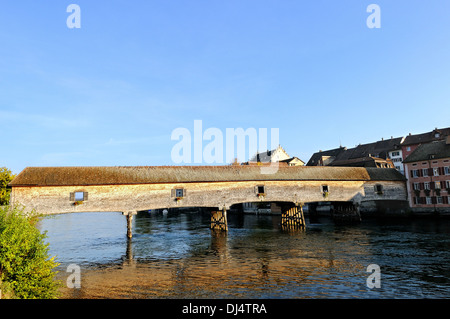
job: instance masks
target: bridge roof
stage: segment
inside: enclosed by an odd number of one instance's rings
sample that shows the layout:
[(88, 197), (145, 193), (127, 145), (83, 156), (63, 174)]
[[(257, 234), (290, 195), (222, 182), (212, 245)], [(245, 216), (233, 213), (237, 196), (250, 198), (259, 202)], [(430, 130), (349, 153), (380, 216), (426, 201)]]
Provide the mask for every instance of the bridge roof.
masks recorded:
[(105, 167), (27, 167), (20, 173), (16, 177), (9, 185), (13, 187), (24, 186), (64, 186), (138, 184), (195, 182), (255, 181), (306, 181), (310, 180), (339, 181), (401, 181), (405, 180), (404, 176), (394, 169), (384, 168), (344, 167), (307, 167), (303, 166), (279, 167), (277, 172), (273, 174), (262, 174), (259, 166), (229, 166), (139, 166)]

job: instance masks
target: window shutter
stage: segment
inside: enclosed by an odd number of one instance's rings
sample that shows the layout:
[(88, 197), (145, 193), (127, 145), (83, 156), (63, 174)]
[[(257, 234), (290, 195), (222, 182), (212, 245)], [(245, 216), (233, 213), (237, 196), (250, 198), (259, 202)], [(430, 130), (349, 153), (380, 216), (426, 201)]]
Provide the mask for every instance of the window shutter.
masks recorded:
[(176, 189), (171, 189), (171, 197), (176, 197)]
[(448, 204), (448, 196), (443, 196), (443, 202), (444, 204)]
[(85, 201), (88, 200), (88, 192), (84, 192), (83, 196), (83, 200)]
[(69, 198), (70, 201), (74, 201), (75, 199), (75, 193), (73, 192), (71, 192)]
[(430, 182), (430, 189), (433, 190), (435, 189), (435, 183), (434, 182)]
[(444, 169), (444, 167), (439, 167), (439, 175), (444, 175), (445, 174)]
[(433, 168), (429, 168), (428, 171), (428, 176), (433, 176)]
[(255, 186), (254, 189), (254, 191), (257, 195), (258, 193), (258, 186)]
[(412, 179), (413, 175), (413, 170), (410, 170), (410, 176)]
[(445, 189), (445, 185), (446, 187), (445, 182), (446, 181), (442, 181), (440, 182), (441, 186), (441, 189)]
[(419, 188), (420, 190), (424, 190), (424, 183), (422, 182), (420, 183), (419, 184)]
[(432, 204), (437, 204), (437, 200), (435, 196), (432, 196), (431, 199)]
[(183, 188), (183, 197), (186, 197), (186, 189)]

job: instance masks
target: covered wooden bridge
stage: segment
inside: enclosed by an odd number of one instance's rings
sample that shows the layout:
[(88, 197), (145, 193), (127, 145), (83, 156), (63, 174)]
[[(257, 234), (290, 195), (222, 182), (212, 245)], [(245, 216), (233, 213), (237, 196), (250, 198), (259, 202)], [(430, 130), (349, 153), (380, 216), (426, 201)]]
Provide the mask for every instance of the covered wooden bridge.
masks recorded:
[(226, 210), (235, 204), (250, 202), (278, 202), (282, 208), (282, 220), (288, 225), (296, 227), (304, 227), (304, 220), (301, 207), (305, 203), (330, 202), (349, 203), (355, 211), (374, 209), (376, 201), (389, 202), (406, 202), (406, 188), (404, 176), (394, 169), (350, 167), (307, 167), (303, 166), (281, 167), (273, 174), (262, 174), (260, 167), (254, 166), (145, 166), (131, 167), (27, 167), (11, 183), (11, 204), (24, 206), (27, 211), (34, 210), (39, 213), (48, 214), (79, 212), (124, 212), (130, 225), (134, 212), (152, 209), (186, 207), (206, 207), (211, 209), (212, 228), (227, 229)]

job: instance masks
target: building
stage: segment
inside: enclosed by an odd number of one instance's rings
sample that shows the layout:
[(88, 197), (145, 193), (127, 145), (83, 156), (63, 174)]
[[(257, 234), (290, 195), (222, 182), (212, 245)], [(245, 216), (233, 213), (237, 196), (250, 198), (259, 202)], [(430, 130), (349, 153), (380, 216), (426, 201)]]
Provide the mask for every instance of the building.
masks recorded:
[(248, 162), (242, 163), (242, 165), (270, 165), (271, 163), (278, 162), (282, 166), (304, 166), (306, 163), (297, 157), (291, 157), (280, 145), (275, 149), (260, 153), (259, 152), (251, 158)]
[(404, 175), (403, 155), (401, 147), (398, 147), (400, 148), (394, 150), (390, 150), (388, 153), (388, 157), (392, 162), (392, 163), (396, 169)]
[(346, 151), (348, 149), (345, 147), (341, 147), (334, 149), (324, 151), (320, 150), (320, 151), (313, 154), (307, 163), (306, 166), (326, 166), (335, 160), (341, 153)]
[(442, 139), (419, 145), (403, 160), (405, 167), (405, 172), (408, 177), (407, 188), (410, 206), (416, 210), (450, 212), (450, 135), (446, 139)]
[(285, 163), (289, 166), (303, 166), (306, 164), (302, 160), (297, 157), (293, 157), (286, 159), (278, 161), (281, 163)]
[(352, 159), (340, 160), (336, 160), (332, 162), (329, 166), (337, 166), (346, 167), (344, 166), (353, 167), (365, 167), (388, 168), (396, 168), (393, 163), (391, 159), (385, 159), (371, 156), (367, 156), (365, 157), (361, 157)]
[(259, 152), (249, 160), (249, 163), (261, 162), (264, 163), (275, 162), (279, 162), (283, 160), (286, 160), (291, 158), (283, 148), (279, 145), (276, 149), (272, 150), (268, 150), (265, 152), (259, 153)]
[(441, 129), (435, 128), (434, 130), (426, 133), (411, 135), (411, 133), (407, 136), (405, 138), (401, 146), (403, 160), (407, 158), (419, 145), (427, 143), (434, 141), (445, 140), (446, 136), (450, 135), (450, 128), (445, 128)]
[(401, 145), (404, 138), (402, 137), (395, 138), (391, 137), (390, 139), (382, 139), (376, 142), (364, 144), (360, 144), (353, 148), (348, 149), (342, 146), (338, 148), (326, 151), (315, 152), (308, 162), (306, 166), (342, 166), (365, 167), (394, 168), (403, 173), (402, 156), (402, 152)]

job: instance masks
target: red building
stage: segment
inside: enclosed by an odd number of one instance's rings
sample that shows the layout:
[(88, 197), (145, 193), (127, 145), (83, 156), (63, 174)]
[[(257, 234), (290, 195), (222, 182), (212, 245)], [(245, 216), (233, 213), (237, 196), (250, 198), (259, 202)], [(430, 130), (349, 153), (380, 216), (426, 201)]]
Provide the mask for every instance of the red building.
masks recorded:
[(408, 190), (410, 205), (413, 209), (420, 210), (420, 209), (437, 211), (450, 212), (450, 135), (444, 139), (416, 146), (414, 151), (410, 152), (410, 155), (405, 158), (403, 162), (408, 179)]

